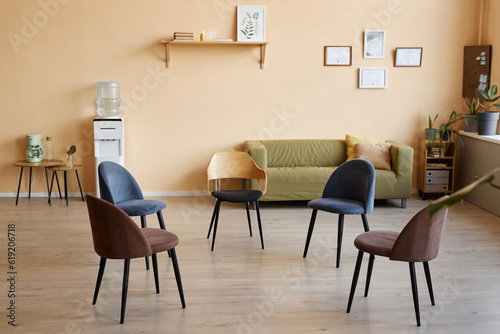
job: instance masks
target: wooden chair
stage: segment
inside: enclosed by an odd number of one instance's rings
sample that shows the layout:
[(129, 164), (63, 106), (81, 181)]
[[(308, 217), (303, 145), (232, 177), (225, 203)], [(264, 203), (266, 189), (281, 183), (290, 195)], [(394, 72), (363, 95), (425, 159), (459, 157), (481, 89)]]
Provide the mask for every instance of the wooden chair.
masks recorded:
[[(251, 222), (249, 208), (249, 203), (254, 201), (256, 211), (261, 242), (262, 249), (264, 249), (264, 245), (258, 199), (265, 193), (266, 189), (267, 179), (266, 172), (258, 167), (250, 156), (246, 152), (230, 151), (222, 151), (214, 154), (207, 168), (208, 186), (208, 192), (215, 197), (216, 201), (207, 237), (208, 240), (213, 226), (213, 236), (211, 249), (213, 252), (218, 222), (221, 202), (245, 203), (250, 234), (252, 236)], [(248, 190), (244, 189), (232, 190), (221, 190), (221, 181), (228, 179), (241, 179), (246, 180), (251, 179), (258, 180), (259, 186), (259, 190)]]

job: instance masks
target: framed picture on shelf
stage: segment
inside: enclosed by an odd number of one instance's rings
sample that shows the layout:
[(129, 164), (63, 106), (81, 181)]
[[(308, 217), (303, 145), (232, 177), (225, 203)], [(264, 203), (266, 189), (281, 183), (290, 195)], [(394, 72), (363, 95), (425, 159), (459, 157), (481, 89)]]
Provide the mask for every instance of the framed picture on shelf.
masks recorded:
[(352, 58), (352, 46), (324, 46), (324, 66), (351, 66)]
[(395, 67), (421, 67), (423, 47), (401, 47), (396, 49), (395, 56)]
[(237, 42), (266, 42), (265, 25), (265, 6), (237, 6)]
[(359, 68), (359, 88), (387, 88), (387, 68)]
[(375, 59), (380, 58), (384, 58), (385, 34), (385, 30), (365, 30), (364, 37), (364, 51), (363, 56), (365, 58), (371, 58)]

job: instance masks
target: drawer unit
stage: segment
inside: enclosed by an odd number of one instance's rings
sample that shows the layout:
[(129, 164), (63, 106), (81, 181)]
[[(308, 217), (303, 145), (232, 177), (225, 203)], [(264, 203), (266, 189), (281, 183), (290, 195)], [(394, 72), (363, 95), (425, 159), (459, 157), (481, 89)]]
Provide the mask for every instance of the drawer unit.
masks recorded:
[(425, 191), (429, 191), (427, 192), (434, 191), (440, 191), (445, 192), (449, 191), (449, 187), (448, 184), (426, 184)]
[(449, 178), (443, 178), (439, 177), (437, 178), (428, 178), (426, 179), (426, 183), (427, 185), (432, 184), (444, 184), (448, 185), (449, 183)]
[[(450, 170), (441, 170), (435, 169), (437, 170), (427, 170), (426, 173), (427, 178), (444, 178), (449, 179), (450, 174)], [(448, 183), (447, 181), (446, 183)]]

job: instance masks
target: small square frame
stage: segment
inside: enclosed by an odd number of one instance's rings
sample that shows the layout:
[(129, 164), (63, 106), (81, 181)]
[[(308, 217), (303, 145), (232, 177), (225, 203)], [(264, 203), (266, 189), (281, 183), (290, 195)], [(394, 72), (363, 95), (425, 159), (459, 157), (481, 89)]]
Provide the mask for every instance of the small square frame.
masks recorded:
[(387, 68), (359, 68), (359, 88), (387, 88)]
[(352, 66), (352, 46), (324, 46), (324, 66)]
[(423, 47), (400, 47), (395, 49), (394, 67), (421, 67), (422, 61)]
[(237, 42), (266, 42), (266, 6), (243, 6), (239, 5), (241, 6), (237, 6)]

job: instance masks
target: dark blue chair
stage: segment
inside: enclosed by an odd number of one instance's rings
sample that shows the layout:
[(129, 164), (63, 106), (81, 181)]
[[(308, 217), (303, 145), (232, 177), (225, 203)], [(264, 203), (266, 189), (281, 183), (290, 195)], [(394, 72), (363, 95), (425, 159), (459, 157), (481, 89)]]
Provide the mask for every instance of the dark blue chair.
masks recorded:
[(369, 161), (362, 159), (356, 159), (345, 162), (341, 165), (333, 172), (326, 185), (323, 193), (322, 198), (313, 200), (308, 203), (308, 207), (313, 209), (304, 251), (303, 258), (307, 256), (310, 241), (313, 231), (318, 210), (339, 214), (338, 223), (337, 252), (336, 267), (339, 268), (340, 260), (344, 220), (344, 215), (360, 214), (361, 216), (365, 232), (369, 231), (369, 227), (366, 214), (373, 212), (374, 202), (375, 178), (375, 170), (373, 166)]
[[(142, 229), (147, 227), (146, 216), (152, 214), (156, 213), (159, 221), (160, 229), (166, 230), (162, 214), (162, 210), (166, 208), (166, 203), (156, 200), (151, 200), (145, 199), (139, 186), (134, 177), (122, 166), (116, 163), (109, 161), (103, 161), (98, 167), (100, 194), (101, 198), (115, 205), (124, 211), (130, 216), (140, 216)], [(146, 268), (149, 269), (149, 262), (146, 256)]]

